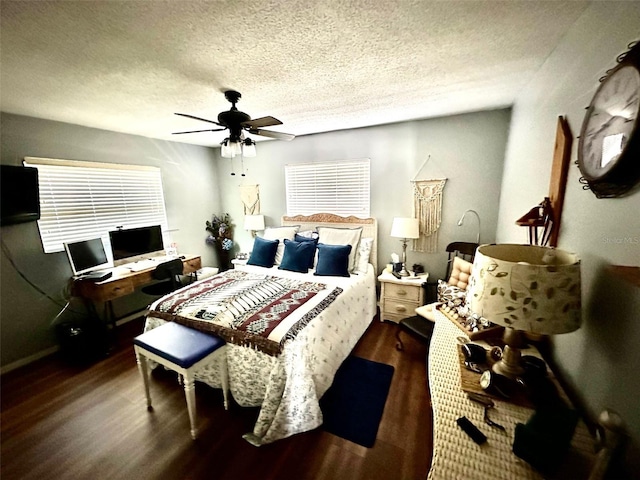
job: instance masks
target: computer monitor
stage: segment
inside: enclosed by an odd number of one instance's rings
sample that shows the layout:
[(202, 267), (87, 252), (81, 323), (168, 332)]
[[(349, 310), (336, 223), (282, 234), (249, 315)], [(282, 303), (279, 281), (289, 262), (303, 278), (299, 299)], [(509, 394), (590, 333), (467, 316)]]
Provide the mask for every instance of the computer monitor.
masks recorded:
[(93, 239), (75, 242), (64, 243), (65, 250), (67, 254), (74, 276), (78, 276), (96, 270), (110, 268), (111, 266), (106, 254), (101, 237)]
[(164, 245), (161, 227), (160, 225), (127, 229), (120, 229), (108, 232), (114, 261), (125, 259), (137, 260), (139, 256), (156, 252), (164, 252)]

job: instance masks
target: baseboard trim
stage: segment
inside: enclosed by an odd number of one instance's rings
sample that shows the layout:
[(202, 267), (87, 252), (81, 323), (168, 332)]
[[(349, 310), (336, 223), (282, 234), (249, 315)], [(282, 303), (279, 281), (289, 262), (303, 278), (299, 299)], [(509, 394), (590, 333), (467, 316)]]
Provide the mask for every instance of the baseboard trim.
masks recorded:
[[(23, 358), (4, 366), (0, 367), (0, 375), (7, 373), (46, 357), (54, 354), (60, 350), (59, 345), (55, 345), (27, 357)], [(148, 309), (144, 309), (130, 314), (117, 320), (116, 322), (116, 326), (120, 326), (133, 320), (146, 315), (149, 311)]]
[(56, 345), (46, 349), (24, 358), (16, 361), (0, 368), (0, 375), (4, 374), (34, 362), (43, 358), (51, 355), (59, 351), (59, 346)]

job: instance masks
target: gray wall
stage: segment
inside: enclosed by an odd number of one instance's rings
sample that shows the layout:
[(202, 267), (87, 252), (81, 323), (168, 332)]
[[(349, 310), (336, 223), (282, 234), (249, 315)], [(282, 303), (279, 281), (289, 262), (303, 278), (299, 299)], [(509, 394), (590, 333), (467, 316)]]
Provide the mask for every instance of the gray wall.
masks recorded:
[(607, 272), (608, 265), (640, 265), (640, 191), (626, 198), (598, 199), (579, 183), (579, 170), (573, 162), (577, 157), (577, 140), (586, 107), (598, 85), (598, 79), (615, 64), (616, 56), (626, 50), (627, 43), (640, 38), (640, 2), (594, 2), (577, 22), (518, 99), (514, 107), (504, 173), (497, 238), (501, 242), (519, 242), (522, 238), (521, 227), (515, 226), (514, 221), (548, 195), (549, 182), (557, 115), (565, 115), (570, 123), (574, 140), (558, 247), (578, 253), (582, 261), (583, 305), (583, 325), (578, 331), (553, 338), (558, 361), (596, 416), (603, 408), (612, 408), (622, 414), (627, 423), (637, 445), (640, 440), (640, 384), (638, 373), (640, 362), (640, 289)]
[[(248, 233), (242, 230), (243, 212), (238, 186), (243, 183), (260, 185), (261, 213), (265, 215), (267, 226), (279, 225), (281, 216), (286, 213), (284, 166), (288, 164), (331, 161), (347, 159), (367, 158), (371, 159), (371, 215), (379, 220), (378, 265), (380, 269), (390, 261), (391, 252), (400, 254), (402, 249), (399, 240), (389, 237), (393, 216), (411, 216), (413, 202), (411, 180), (417, 175), (418, 179), (447, 178), (444, 194), (438, 253), (430, 254), (407, 251), (408, 264), (422, 263), (433, 278), (442, 277), (445, 273), (446, 261), (445, 246), (452, 241), (476, 241), (477, 223), (474, 217), (467, 217), (460, 228), (455, 224), (466, 209), (477, 210), (481, 217), (481, 242), (493, 242), (495, 238), (502, 172), (511, 110), (497, 110), (469, 114), (344, 131), (338, 131), (299, 137), (291, 142), (278, 141), (258, 142), (257, 157), (244, 160), (246, 177), (240, 177), (241, 162), (237, 159), (232, 160), (236, 175), (231, 177), (232, 159), (221, 159), (217, 164), (225, 210), (230, 213), (237, 226), (236, 237), (240, 249), (250, 252), (252, 241)], [(430, 154), (432, 158), (419, 170)]]
[[(179, 252), (202, 254), (204, 265), (216, 265), (217, 260), (211, 247), (205, 245), (205, 221), (220, 207), (220, 199), (216, 169), (212, 166), (217, 160), (212, 149), (128, 135), (3, 113), (1, 117), (1, 164), (21, 165), (24, 156), (29, 156), (155, 166), (161, 168), (168, 220), (172, 240), (177, 243)], [(27, 283), (18, 273), (7, 257), (5, 246), (19, 271), (42, 290), (64, 305), (65, 291), (71, 272), (65, 252), (44, 255), (36, 222), (1, 227), (3, 250), (0, 260), (1, 274), (0, 318), (1, 334), (1, 366), (35, 355), (55, 345), (55, 339), (50, 325), (60, 310), (58, 306)], [(121, 316), (147, 306), (150, 297), (140, 294), (114, 303), (116, 314)], [(59, 321), (75, 316), (71, 310), (84, 314), (83, 305), (75, 300)]]

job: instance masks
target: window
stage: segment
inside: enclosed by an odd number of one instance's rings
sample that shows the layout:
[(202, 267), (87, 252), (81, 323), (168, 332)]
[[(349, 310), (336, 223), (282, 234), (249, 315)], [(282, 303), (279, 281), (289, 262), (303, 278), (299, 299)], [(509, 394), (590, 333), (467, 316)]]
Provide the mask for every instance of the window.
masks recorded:
[(370, 159), (365, 159), (332, 162), (285, 165), (285, 174), (287, 210), (287, 215), (307, 215), (315, 213), (331, 213), (344, 216), (352, 215), (363, 218), (370, 217)]
[(36, 167), (39, 172), (41, 215), (38, 225), (45, 253), (64, 251), (63, 243), (101, 237), (108, 246), (108, 231), (113, 230), (120, 226), (130, 228), (153, 225), (161, 225), (163, 231), (167, 232), (167, 223), (160, 169), (155, 167), (150, 167), (25, 157), (24, 165)]

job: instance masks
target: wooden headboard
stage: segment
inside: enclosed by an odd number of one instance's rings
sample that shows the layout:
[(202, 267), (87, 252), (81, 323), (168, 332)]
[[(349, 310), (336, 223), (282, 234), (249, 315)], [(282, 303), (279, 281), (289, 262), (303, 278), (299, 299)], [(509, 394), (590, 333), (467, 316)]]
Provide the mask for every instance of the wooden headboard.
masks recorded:
[(373, 238), (372, 248), (369, 261), (374, 267), (374, 273), (377, 277), (378, 272), (377, 261), (377, 220), (374, 218), (359, 218), (354, 216), (344, 217), (333, 214), (325, 213), (318, 213), (310, 215), (282, 216), (281, 223), (282, 226), (290, 226), (299, 225), (299, 231), (314, 230), (319, 226), (345, 228), (353, 228), (362, 227), (362, 234), (361, 238)]

